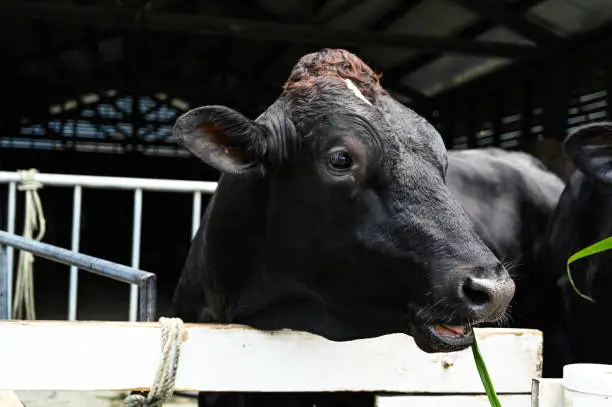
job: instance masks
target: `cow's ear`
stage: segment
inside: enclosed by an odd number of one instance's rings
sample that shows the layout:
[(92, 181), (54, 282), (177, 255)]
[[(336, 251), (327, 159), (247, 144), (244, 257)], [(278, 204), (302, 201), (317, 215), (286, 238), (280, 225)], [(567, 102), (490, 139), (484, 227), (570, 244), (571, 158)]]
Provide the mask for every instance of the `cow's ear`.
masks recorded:
[(585, 175), (608, 185), (612, 185), (612, 122), (600, 122), (593, 123), (580, 127), (569, 135), (564, 142), (564, 149), (566, 154), (576, 167), (582, 171)]
[(223, 172), (238, 173), (262, 169), (266, 152), (266, 136), (264, 127), (254, 121), (227, 107), (214, 105), (195, 108), (183, 114), (177, 119), (173, 128), (173, 134), (186, 149), (206, 163)]

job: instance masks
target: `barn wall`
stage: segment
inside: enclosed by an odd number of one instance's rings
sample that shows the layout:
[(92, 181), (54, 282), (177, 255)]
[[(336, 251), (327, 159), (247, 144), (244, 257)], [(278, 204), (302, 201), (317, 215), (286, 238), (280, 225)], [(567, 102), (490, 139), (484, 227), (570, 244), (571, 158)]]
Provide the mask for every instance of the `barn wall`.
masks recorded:
[(590, 122), (612, 118), (612, 44), (598, 45), (595, 49), (586, 48), (579, 53), (562, 53), (546, 62), (513, 66), (440, 95), (433, 102), (433, 122), (444, 137), (448, 149), (459, 149), (491, 146), (528, 151), (542, 159), (547, 166), (564, 178), (571, 172), (572, 168), (562, 153), (561, 143), (569, 131), (580, 125)]
[[(414, 108), (434, 123), (444, 137), (448, 149), (459, 149), (494, 145), (504, 148), (526, 150), (541, 158), (547, 166), (564, 178), (572, 168), (562, 154), (561, 142), (569, 129), (587, 122), (612, 117), (612, 79), (610, 58), (612, 45), (582, 52), (579, 57), (562, 56), (545, 64), (526, 64), (513, 66), (443, 94)], [(219, 174), (192, 157), (180, 157), (145, 155), (135, 152), (119, 153), (74, 152), (68, 148), (64, 151), (0, 148), (0, 170), (35, 168), (43, 172), (134, 177), (216, 180)], [(191, 220), (191, 196), (187, 194), (169, 194), (144, 192), (141, 268), (158, 274), (162, 312), (166, 307), (188, 249)], [(130, 265), (133, 197), (130, 192), (85, 190), (83, 196), (81, 252)], [(127, 319), (128, 286), (81, 272), (79, 318), (108, 319)], [(39, 303), (39, 318), (65, 318), (67, 314), (68, 290), (68, 268), (39, 258), (36, 263), (36, 286)], [(41, 193), (48, 224), (45, 242), (70, 248), (72, 190), (65, 188), (44, 188)], [(6, 226), (6, 188), (0, 185), (0, 228)], [(21, 232), (23, 200), (19, 200), (17, 232)], [(20, 121), (4, 117), (14, 124)], [(204, 197), (203, 209), (209, 198)]]

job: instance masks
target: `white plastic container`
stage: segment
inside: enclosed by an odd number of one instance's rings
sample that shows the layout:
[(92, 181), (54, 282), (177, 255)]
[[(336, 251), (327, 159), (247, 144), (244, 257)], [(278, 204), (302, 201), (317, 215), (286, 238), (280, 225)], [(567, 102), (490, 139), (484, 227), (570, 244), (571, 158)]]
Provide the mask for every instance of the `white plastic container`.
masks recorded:
[(596, 364), (570, 364), (563, 367), (563, 375), (564, 407), (612, 407), (612, 365)]

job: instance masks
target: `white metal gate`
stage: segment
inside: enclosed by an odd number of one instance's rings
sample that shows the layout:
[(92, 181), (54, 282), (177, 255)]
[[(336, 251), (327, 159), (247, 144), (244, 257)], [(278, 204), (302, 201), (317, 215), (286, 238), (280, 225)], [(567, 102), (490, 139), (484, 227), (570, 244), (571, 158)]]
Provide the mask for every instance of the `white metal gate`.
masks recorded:
[[(131, 266), (139, 269), (140, 254), (142, 205), (143, 201), (142, 192), (149, 191), (184, 193), (193, 193), (192, 214), (192, 238), (198, 228), (200, 223), (202, 193), (212, 194), (218, 186), (216, 182), (193, 181), (162, 179), (134, 178), (41, 173), (35, 174), (35, 180), (45, 186), (60, 187), (68, 187), (73, 189), (73, 206), (71, 248), (74, 252), (79, 252), (81, 214), (82, 188), (88, 188), (122, 190), (134, 190), (133, 214), (132, 251)], [(14, 233), (15, 229), (17, 186), (22, 179), (19, 172), (0, 172), (0, 184), (8, 184), (7, 223), (7, 232)], [(76, 320), (77, 310), (78, 278), (78, 270), (76, 266), (71, 266), (70, 271), (68, 320), (72, 321)], [(13, 247), (8, 247), (6, 253), (8, 269), (8, 275), (6, 281), (6, 292), (8, 303), (12, 304), (13, 293), (14, 251)], [(138, 286), (131, 284), (130, 292), (129, 321), (137, 321)], [(10, 320), (12, 311), (9, 306), (8, 315)]]

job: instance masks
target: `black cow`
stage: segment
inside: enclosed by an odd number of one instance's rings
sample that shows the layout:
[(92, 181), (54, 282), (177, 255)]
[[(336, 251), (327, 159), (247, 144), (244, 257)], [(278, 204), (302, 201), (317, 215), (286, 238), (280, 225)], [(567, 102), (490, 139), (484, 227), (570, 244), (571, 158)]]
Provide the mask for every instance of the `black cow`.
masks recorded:
[(475, 225), (476, 231), (497, 257), (507, 261), (512, 261), (517, 258), (532, 257), (539, 244), (539, 240), (544, 233), (564, 187), (564, 182), (556, 175), (550, 171), (536, 158), (524, 152), (503, 150), (499, 148), (489, 148), (453, 151), (448, 152), (449, 165), (447, 175), (447, 184), (452, 193), (459, 201), (469, 217)]
[(578, 295), (571, 286), (567, 277), (566, 262), (571, 255), (592, 244), (612, 235), (612, 122), (598, 122), (579, 127), (568, 136), (564, 142), (565, 153), (575, 166), (575, 170), (571, 175), (563, 192), (550, 225), (544, 258), (550, 265), (551, 279), (558, 279), (561, 295), (564, 302), (562, 310), (565, 327), (571, 339), (571, 354), (567, 355), (562, 364), (577, 363), (612, 363), (612, 350), (607, 326), (612, 310), (612, 253), (608, 251), (575, 261), (571, 267), (572, 278), (579, 291), (594, 299), (595, 304)]
[(505, 263), (516, 283), (516, 292), (509, 308), (509, 326), (513, 327), (541, 329), (544, 333), (544, 375), (557, 377), (560, 373), (560, 354), (563, 338), (557, 319), (559, 301), (554, 280), (549, 279), (544, 270), (548, 264), (540, 264), (540, 250), (546, 235), (546, 231), (565, 185), (559, 177), (547, 169), (541, 161), (529, 154), (518, 151), (510, 151), (492, 147), (448, 152), (449, 165), (447, 175), (447, 186), (459, 201), (474, 224), (478, 234), (499, 259)]
[(334, 340), (343, 341), (397, 333), (410, 334), (421, 349), (428, 352), (453, 351), (469, 347), (474, 337), (469, 325), (501, 319), (514, 293), (514, 283), (501, 263), (477, 235), (469, 219), (446, 185), (447, 154), (440, 135), (427, 121), (392, 98), (379, 84), (378, 76), (356, 56), (344, 50), (324, 50), (303, 56), (293, 69), (280, 97), (254, 121), (225, 106), (204, 106), (189, 111), (177, 120), (173, 133), (191, 153), (223, 173), (191, 247), (175, 292), (176, 314), (187, 321), (238, 323), (264, 330), (290, 329), (307, 331)]

